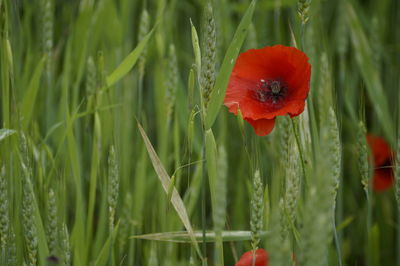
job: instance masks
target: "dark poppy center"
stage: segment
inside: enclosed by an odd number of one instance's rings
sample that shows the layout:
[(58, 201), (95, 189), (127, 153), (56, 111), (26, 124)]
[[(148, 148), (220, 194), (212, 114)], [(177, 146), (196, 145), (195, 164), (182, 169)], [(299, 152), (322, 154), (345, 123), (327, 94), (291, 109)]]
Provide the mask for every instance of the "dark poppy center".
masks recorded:
[(278, 79), (271, 80), (267, 80), (261, 79), (259, 83), (257, 85), (255, 89), (255, 98), (259, 101), (264, 103), (265, 102), (269, 103), (276, 104), (282, 99), (284, 98), (286, 94), (288, 89), (285, 83), (282, 81)]

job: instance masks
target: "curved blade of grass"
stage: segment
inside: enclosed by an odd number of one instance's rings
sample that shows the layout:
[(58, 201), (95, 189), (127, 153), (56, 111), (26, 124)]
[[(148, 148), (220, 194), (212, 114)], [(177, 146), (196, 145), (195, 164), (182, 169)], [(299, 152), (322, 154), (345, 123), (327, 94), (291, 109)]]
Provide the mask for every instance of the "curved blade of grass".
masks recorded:
[(136, 47), (120, 64), (111, 74), (107, 76), (106, 81), (107, 86), (109, 87), (113, 85), (121, 79), (133, 68), (137, 61), (140, 55), (146, 46), (153, 33), (154, 29), (154, 27), (139, 43)]
[(251, 23), (256, 1), (253, 0), (248, 8), (241, 21), (235, 33), (232, 41), (225, 55), (219, 74), (218, 74), (214, 88), (211, 94), (207, 112), (205, 120), (205, 128), (207, 129), (211, 128), (217, 116), (224, 99), (226, 88), (228, 84), (230, 76), (241, 47), (244, 41), (247, 34), (248, 29)]
[[(168, 188), (169, 190), (171, 180), (154, 149), (144, 130), (138, 122), (138, 127), (143, 139), (150, 158), (152, 162), (153, 166), (166, 193), (168, 193)], [(175, 209), (178, 215), (185, 227), (190, 237), (192, 243), (196, 249), (196, 250), (201, 259), (202, 256), (192, 227), (188, 217), (186, 209), (182, 200), (179, 194), (174, 187), (171, 198), (171, 202)]]
[(14, 130), (8, 129), (2, 128), (4, 129), (0, 129), (0, 141), (1, 141), (10, 136), (14, 134), (15, 133), (17, 132)]
[[(132, 239), (142, 239), (151, 240), (172, 242), (183, 243), (190, 243), (191, 239), (187, 232), (183, 231), (178, 231), (174, 232), (169, 232), (149, 234), (139, 235), (129, 237)], [(222, 237), (223, 241), (246, 241), (251, 240), (251, 231), (222, 231)], [(206, 242), (215, 242), (216, 238), (215, 232), (209, 231), (206, 234)], [(202, 231), (195, 231), (194, 236), (197, 240), (201, 241), (203, 236), (202, 235)], [(262, 231), (260, 236), (263, 237), (267, 236), (268, 233), (266, 231)]]
[(38, 64), (30, 81), (22, 103), (21, 109), (21, 113), (23, 118), (23, 126), (26, 127), (29, 123), (31, 119), (32, 114), (40, 83), (40, 79), (44, 68), (45, 62), (45, 57), (43, 57)]
[(373, 106), (382, 125), (383, 129), (392, 145), (394, 144), (395, 139), (393, 126), (388, 107), (388, 103), (384, 93), (383, 87), (379, 77), (379, 73), (372, 59), (373, 55), (360, 21), (353, 7), (350, 2), (346, 2), (346, 10), (348, 22), (351, 34), (351, 38), (355, 55), (356, 61), (359, 67), (362, 76), (366, 84), (367, 91), (370, 98), (374, 102)]

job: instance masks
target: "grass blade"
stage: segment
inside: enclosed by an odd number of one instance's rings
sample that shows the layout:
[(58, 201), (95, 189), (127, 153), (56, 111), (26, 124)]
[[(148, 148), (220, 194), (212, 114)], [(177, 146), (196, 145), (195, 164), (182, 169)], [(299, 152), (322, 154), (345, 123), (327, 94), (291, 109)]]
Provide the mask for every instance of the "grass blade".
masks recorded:
[(21, 108), (21, 112), (23, 119), (23, 126), (26, 127), (29, 123), (31, 119), (36, 99), (37, 93), (39, 88), (41, 75), (43, 71), (45, 64), (46, 60), (44, 56), (40, 61), (36, 68), (28, 86), (28, 88), (23, 100)]
[(151, 37), (154, 30), (154, 27), (139, 43), (136, 47), (120, 64), (111, 74), (107, 76), (106, 81), (107, 86), (109, 87), (113, 85), (121, 79), (133, 68), (142, 52), (146, 48), (147, 44), (147, 43)]
[[(132, 236), (129, 238), (138, 239), (142, 239), (151, 240), (172, 242), (183, 243), (190, 243), (192, 240), (188, 233), (184, 231), (178, 231), (176, 232), (168, 232), (149, 234), (140, 235)], [(222, 231), (222, 237), (223, 241), (246, 241), (251, 240), (251, 231)], [(206, 234), (206, 242), (216, 242), (216, 236), (215, 232), (208, 231)], [(201, 241), (203, 236), (201, 231), (194, 231), (194, 236), (197, 240)], [(267, 236), (268, 232), (263, 231), (260, 236), (263, 237)]]
[[(138, 126), (143, 139), (150, 158), (152, 162), (153, 166), (166, 193), (170, 185), (171, 180), (155, 151), (142, 126), (138, 122)], [(196, 250), (200, 257), (202, 257), (201, 254), (193, 229), (189, 220), (186, 209), (182, 200), (176, 189), (174, 188), (172, 193), (171, 202), (177, 212), (177, 213), (185, 227), (189, 235), (193, 245), (195, 246)]]

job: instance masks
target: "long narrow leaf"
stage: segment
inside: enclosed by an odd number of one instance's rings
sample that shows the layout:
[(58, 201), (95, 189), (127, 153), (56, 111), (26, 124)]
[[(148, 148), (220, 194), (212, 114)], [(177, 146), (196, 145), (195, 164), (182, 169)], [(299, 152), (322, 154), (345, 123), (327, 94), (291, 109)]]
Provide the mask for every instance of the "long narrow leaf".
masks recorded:
[(133, 68), (142, 52), (143, 51), (152, 35), (154, 28), (139, 42), (139, 43), (136, 47), (120, 64), (106, 79), (107, 86), (109, 87), (113, 85), (121, 79)]
[(44, 56), (40, 61), (35, 70), (31, 80), (30, 80), (27, 91), (24, 97), (21, 108), (21, 112), (23, 119), (23, 124), (25, 128), (29, 123), (31, 119), (32, 113), (35, 103), (40, 83), (40, 78), (44, 68), (45, 58)]
[[(152, 162), (153, 166), (166, 193), (168, 193), (168, 188), (169, 190), (171, 180), (160, 160), (155, 151), (142, 126), (138, 122), (138, 126), (143, 139), (150, 158)], [(171, 198), (171, 202), (177, 212), (177, 213), (185, 227), (189, 235), (191, 240), (197, 251), (200, 257), (202, 257), (195, 237), (194, 232), (189, 219), (186, 209), (182, 200), (179, 194), (175, 188), (173, 188), (172, 196)]]
[[(183, 243), (191, 243), (191, 238), (187, 232), (181, 231), (176, 232), (168, 232), (149, 234), (131, 236), (130, 238), (137, 239), (142, 239), (151, 240), (172, 242)], [(246, 241), (251, 240), (251, 231), (222, 231), (222, 237), (223, 241)], [(216, 238), (215, 232), (206, 232), (206, 242), (215, 242)], [(202, 232), (198, 231), (194, 231), (194, 237), (199, 240), (202, 240)], [(261, 232), (261, 237), (265, 237), (269, 233), (265, 232)]]

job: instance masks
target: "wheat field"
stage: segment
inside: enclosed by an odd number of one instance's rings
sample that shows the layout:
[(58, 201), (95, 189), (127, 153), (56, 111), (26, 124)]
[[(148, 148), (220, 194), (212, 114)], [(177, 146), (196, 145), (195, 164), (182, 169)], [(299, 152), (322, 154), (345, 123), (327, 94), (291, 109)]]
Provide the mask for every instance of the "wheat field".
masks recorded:
[[(0, 1), (0, 265), (147, 265), (186, 266), (190, 265), (285, 266), (363, 266), (400, 266), (400, 160), (400, 4), (398, 0), (7, 0)], [(279, 69), (288, 80), (272, 79), (248, 86), (255, 94), (244, 94), (232, 102), (227, 100), (233, 92), (244, 93), (247, 85), (240, 73), (250, 76)], [(295, 56), (262, 55), (260, 51), (272, 51), (272, 46), (301, 55), (307, 61), (294, 72), (295, 65), (285, 62)], [(302, 98), (296, 102), (296, 112), (281, 110), (281, 105), (294, 106), (294, 100), (284, 100), (300, 91), (292, 86), (292, 78), (304, 81)], [(257, 104), (266, 108), (268, 100), (281, 113), (277, 114), (255, 109)], [(268, 62), (269, 58), (278, 58), (277, 64)], [(304, 68), (305, 64), (310, 66), (311, 76)]]

